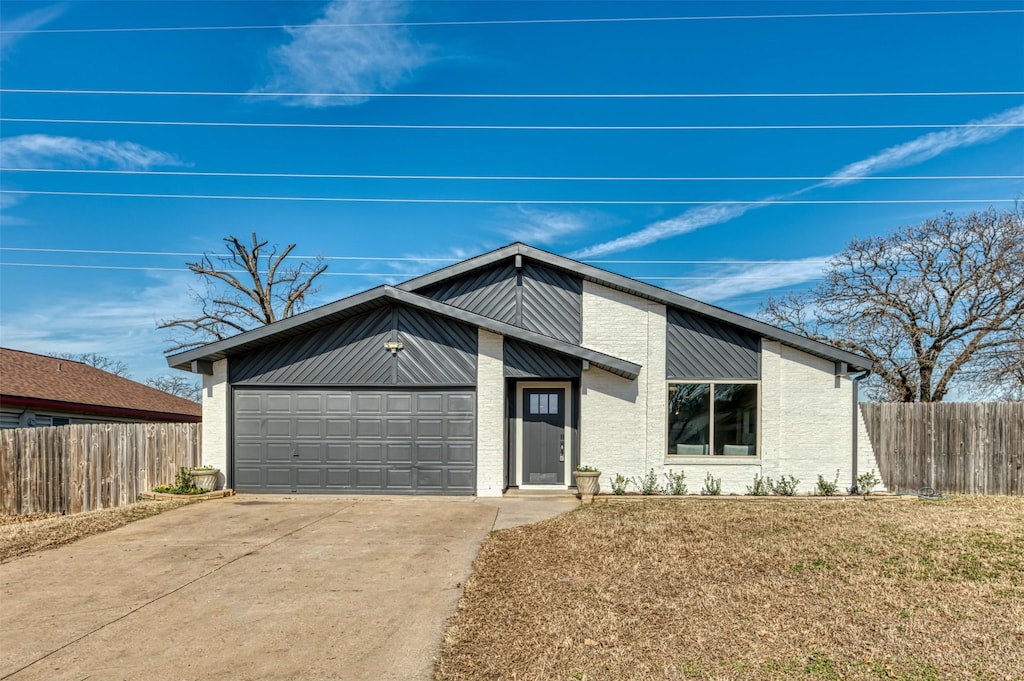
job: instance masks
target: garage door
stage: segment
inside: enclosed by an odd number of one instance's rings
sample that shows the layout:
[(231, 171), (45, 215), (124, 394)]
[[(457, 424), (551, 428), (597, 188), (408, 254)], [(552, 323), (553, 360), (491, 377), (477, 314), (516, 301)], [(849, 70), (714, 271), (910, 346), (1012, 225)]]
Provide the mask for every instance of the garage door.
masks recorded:
[(234, 488), (244, 492), (450, 494), (473, 494), (475, 485), (475, 392), (471, 390), (234, 390)]

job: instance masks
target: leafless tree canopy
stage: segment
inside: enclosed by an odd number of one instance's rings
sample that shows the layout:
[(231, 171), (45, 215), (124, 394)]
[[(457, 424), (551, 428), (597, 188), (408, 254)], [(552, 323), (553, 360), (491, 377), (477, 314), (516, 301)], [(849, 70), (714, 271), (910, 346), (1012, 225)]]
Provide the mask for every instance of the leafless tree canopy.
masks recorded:
[(277, 246), (269, 246), (266, 240), (259, 240), (254, 231), (249, 245), (232, 236), (224, 239), (229, 254), (217, 256), (205, 255), (200, 261), (188, 263), (189, 270), (200, 276), (205, 290), (203, 294), (191, 288), (190, 293), (200, 309), (196, 317), (161, 321), (157, 328), (179, 331), (165, 352), (170, 353), (187, 350), (292, 316), (301, 310), (308, 297), (316, 292), (312, 282), (328, 268), (319, 257), (312, 262), (303, 261), (294, 266), (288, 266), (286, 260), (297, 244), (291, 243), (279, 253)]
[(202, 387), (198, 382), (194, 381), (183, 375), (166, 375), (148, 379), (145, 384), (172, 395), (190, 400), (194, 402), (201, 403), (202, 399)]
[(946, 213), (915, 226), (901, 228), (884, 237), (856, 239), (831, 261), (824, 281), (813, 291), (770, 299), (760, 313), (767, 321), (875, 360), (875, 397), (893, 401), (941, 402), (953, 387), (984, 397), (1015, 398), (1024, 389), (1024, 212), (1018, 209), (1000, 213), (992, 209), (962, 216)]
[(50, 356), (56, 358), (79, 362), (121, 377), (128, 378), (132, 377), (128, 366), (125, 362), (95, 353), (51, 353)]

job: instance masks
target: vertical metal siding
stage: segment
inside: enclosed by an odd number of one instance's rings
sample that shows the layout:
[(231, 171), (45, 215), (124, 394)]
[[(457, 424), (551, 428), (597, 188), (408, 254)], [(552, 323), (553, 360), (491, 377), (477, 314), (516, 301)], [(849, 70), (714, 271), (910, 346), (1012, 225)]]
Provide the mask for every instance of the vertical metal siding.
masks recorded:
[(516, 272), (510, 261), (418, 291), (422, 295), (506, 323), (515, 323), (516, 311)]
[(512, 378), (542, 378), (563, 379), (578, 378), (581, 373), (581, 361), (576, 358), (566, 357), (547, 350), (506, 338), (504, 344), (504, 376)]
[(581, 341), (582, 317), (582, 278), (573, 275), (529, 262), (525, 262), (522, 271), (522, 327), (545, 335), (576, 344)]
[(398, 314), (398, 338), (404, 347), (398, 354), (398, 385), (476, 385), (477, 332), (476, 328), (427, 314), (411, 308), (401, 307)]
[(760, 337), (755, 335), (701, 316), (669, 308), (667, 334), (667, 379), (758, 379), (760, 375)]
[(390, 308), (382, 308), (345, 321), (337, 325), (317, 330), (232, 359), (230, 363), (230, 382), (265, 385), (306, 384), (357, 384), (380, 385), (392, 383), (392, 357), (383, 344), (390, 339), (392, 324)]

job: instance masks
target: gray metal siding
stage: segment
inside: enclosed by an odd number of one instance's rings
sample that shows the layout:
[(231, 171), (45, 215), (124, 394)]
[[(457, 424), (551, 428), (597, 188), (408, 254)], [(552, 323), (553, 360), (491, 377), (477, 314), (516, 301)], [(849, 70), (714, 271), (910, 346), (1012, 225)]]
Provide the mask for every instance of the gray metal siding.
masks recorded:
[(760, 375), (760, 336), (702, 316), (685, 312), (669, 307), (667, 334), (667, 379), (758, 379)]
[[(229, 365), (231, 384), (250, 385), (474, 385), (476, 370), (476, 330), (466, 325), (400, 306), (387, 306), (330, 326), (233, 358)], [(394, 356), (383, 344), (398, 339), (405, 347)]]
[(476, 385), (477, 332), (476, 328), (434, 316), (415, 309), (400, 307), (398, 311), (398, 340), (405, 346), (398, 354), (397, 379), (398, 385)]
[(522, 270), (522, 317), (519, 325), (523, 328), (571, 343), (580, 343), (582, 336), (582, 279), (567, 273), (526, 261)]
[(300, 390), (238, 389), (234, 391), (233, 460), (235, 490), (248, 492), (313, 493), (473, 494), (475, 487), (475, 393), (471, 390), (440, 390), (372, 389), (337, 390), (308, 388)]
[(511, 339), (506, 338), (504, 344), (504, 376), (511, 378), (540, 378), (563, 379), (578, 378), (581, 373), (582, 364), (579, 359), (569, 357)]
[(422, 295), (502, 322), (514, 324), (516, 316), (516, 272), (511, 262), (505, 262), (416, 292)]

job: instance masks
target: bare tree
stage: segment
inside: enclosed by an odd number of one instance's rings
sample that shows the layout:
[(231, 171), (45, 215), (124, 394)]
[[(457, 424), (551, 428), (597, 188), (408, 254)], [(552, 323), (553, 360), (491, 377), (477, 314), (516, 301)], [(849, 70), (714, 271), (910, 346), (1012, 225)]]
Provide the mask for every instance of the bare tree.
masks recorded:
[(152, 387), (172, 395), (184, 398), (194, 402), (202, 402), (202, 387), (198, 382), (194, 381), (183, 375), (165, 375), (154, 378), (147, 379), (146, 384)]
[(131, 377), (129, 366), (124, 362), (120, 360), (115, 360), (109, 357), (95, 353), (65, 353), (50, 353), (51, 357), (78, 362), (102, 370), (120, 377), (129, 378)]
[(1022, 368), (1020, 349), (1024, 348), (1024, 212), (1018, 209), (1000, 213), (991, 209), (962, 216), (946, 213), (917, 225), (900, 228), (884, 237), (856, 239), (830, 262), (824, 281), (811, 291), (770, 299), (760, 313), (767, 321), (875, 360), (878, 379), (874, 392), (876, 398), (907, 402), (940, 402), (953, 387), (984, 379), (989, 392), (998, 392), (1001, 385), (1011, 390), (1015, 379), (1020, 387)]
[(312, 287), (314, 280), (328, 268), (321, 258), (288, 266), (285, 262), (297, 244), (291, 243), (279, 253), (277, 246), (268, 246), (268, 240), (260, 240), (254, 231), (250, 246), (233, 236), (224, 239), (229, 254), (216, 256), (207, 253), (200, 261), (188, 263), (188, 269), (200, 276), (205, 289), (204, 294), (190, 288), (190, 294), (200, 307), (199, 315), (191, 318), (159, 321), (158, 328), (179, 330), (183, 333), (170, 339), (172, 345), (164, 351), (170, 353), (186, 350), (292, 316), (301, 310), (308, 297), (318, 291)]

